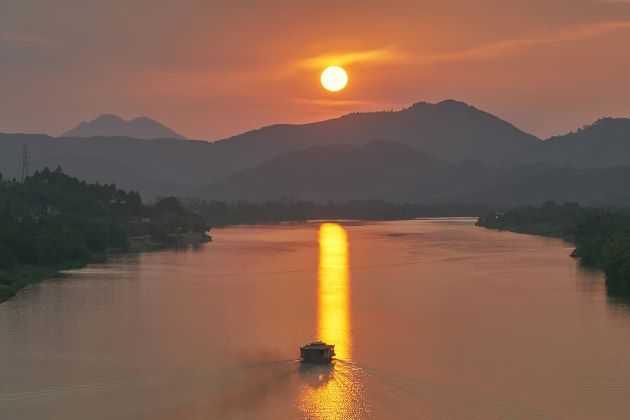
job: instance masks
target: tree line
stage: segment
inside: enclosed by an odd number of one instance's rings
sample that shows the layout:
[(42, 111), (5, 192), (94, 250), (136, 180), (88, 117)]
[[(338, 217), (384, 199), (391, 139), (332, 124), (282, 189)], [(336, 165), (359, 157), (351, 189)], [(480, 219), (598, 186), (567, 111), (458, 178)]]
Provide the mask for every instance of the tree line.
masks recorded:
[(209, 229), (202, 218), (184, 209), (175, 198), (166, 198), (151, 206), (144, 205), (138, 193), (125, 191), (112, 184), (87, 183), (64, 174), (61, 168), (52, 171), (46, 168), (19, 182), (0, 178), (0, 301), (10, 297), (23, 286), (42, 277), (52, 275), (61, 269), (83, 266), (89, 262), (103, 260), (108, 253), (129, 250), (135, 238), (145, 238), (145, 242), (160, 245), (171, 245), (177, 243), (179, 234), (190, 231), (205, 232)]
[(258, 224), (284, 222), (300, 222), (310, 220), (343, 219), (364, 220), (402, 220), (420, 217), (477, 216), (489, 210), (488, 206), (480, 205), (461, 205), (449, 203), (424, 204), (408, 202), (396, 203), (376, 199), (370, 200), (355, 200), (339, 203), (330, 201), (325, 203), (289, 199), (263, 202), (255, 202), (242, 200), (229, 202), (190, 198), (180, 198), (184, 207), (200, 215), (212, 227), (242, 224)]

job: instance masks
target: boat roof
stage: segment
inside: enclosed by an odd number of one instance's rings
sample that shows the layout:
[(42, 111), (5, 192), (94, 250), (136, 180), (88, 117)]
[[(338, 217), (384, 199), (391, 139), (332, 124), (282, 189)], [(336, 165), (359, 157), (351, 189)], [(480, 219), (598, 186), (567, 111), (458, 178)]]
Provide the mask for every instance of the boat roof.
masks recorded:
[(320, 341), (316, 341), (318, 342), (313, 342), (309, 344), (307, 344), (301, 347), (301, 349), (314, 349), (316, 350), (321, 349), (326, 349), (333, 348), (336, 346), (333, 344), (328, 344), (324, 342)]

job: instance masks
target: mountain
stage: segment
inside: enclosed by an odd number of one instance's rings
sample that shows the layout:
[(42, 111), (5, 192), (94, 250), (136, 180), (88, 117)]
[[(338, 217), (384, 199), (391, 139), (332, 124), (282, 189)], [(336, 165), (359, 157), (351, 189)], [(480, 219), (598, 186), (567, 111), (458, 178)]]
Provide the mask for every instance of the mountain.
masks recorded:
[(538, 205), (550, 200), (560, 202), (572, 202), (594, 206), (630, 206), (630, 196), (627, 192), (630, 181), (630, 167), (589, 168), (561, 167), (544, 163), (533, 163), (511, 165), (500, 169), (495, 173), (480, 180), (448, 190), (444, 190), (432, 197), (435, 201), (465, 203), (483, 203), (495, 206), (508, 207), (524, 205)]
[(553, 137), (540, 143), (522, 155), (518, 160), (533, 162), (546, 162), (558, 165), (566, 165), (589, 168), (621, 166), (630, 165), (630, 119), (618, 118), (603, 118), (577, 131), (560, 136)]
[(199, 191), (198, 195), (213, 199), (224, 200), (246, 199), (252, 201), (260, 201), (278, 199), (285, 197), (318, 201), (334, 200), (341, 201), (356, 199), (378, 198), (395, 201), (422, 200), (440, 191), (478, 179), (492, 169), (479, 162), (448, 163), (434, 156), (399, 143), (388, 141), (376, 140), (362, 146), (342, 145), (317, 146), (294, 152), (289, 152), (262, 164), (224, 178)]
[(243, 168), (258, 163), (285, 152), (317, 145), (342, 144), (358, 145), (377, 139), (391, 140), (414, 147), (448, 161), (457, 161), (465, 159), (476, 159), (489, 163), (506, 161), (540, 142), (537, 138), (490, 114), (461, 102), (449, 100), (435, 104), (420, 102), (399, 111), (392, 111), (348, 114), (338, 118), (314, 123), (297, 125), (277, 125), (266, 127), (216, 142), (218, 148), (223, 150), (227, 155), (247, 163)]
[(30, 134), (0, 134), (0, 171), (6, 178), (19, 177), (21, 149), (27, 143), (30, 156), (30, 173), (48, 167), (52, 169), (61, 166), (65, 173), (90, 182), (114, 183), (121, 188), (141, 192), (144, 198), (172, 195), (186, 195), (189, 189), (208, 183), (208, 156), (212, 155), (213, 144), (201, 141), (161, 139), (151, 141), (122, 137), (56, 138), (44, 135)]
[(349, 200), (380, 199), (391, 201), (410, 201), (432, 203), (480, 204), (493, 206), (508, 207), (526, 204), (539, 204), (549, 200), (595, 205), (630, 205), (630, 197), (627, 193), (627, 187), (630, 183), (630, 167), (586, 168), (560, 167), (544, 163), (492, 166), (473, 160), (451, 163), (398, 143), (386, 141), (374, 141), (362, 146), (335, 145), (315, 147), (288, 153), (250, 169), (229, 176), (197, 191), (195, 195), (214, 200), (235, 200), (264, 201), (288, 198), (323, 202), (330, 200), (341, 202)]
[(62, 135), (62, 137), (90, 137), (99, 136), (114, 137), (118, 136), (135, 138), (140, 139), (153, 139), (166, 138), (184, 140), (185, 138), (164, 125), (147, 117), (140, 117), (127, 121), (116, 115), (110, 114), (104, 114), (89, 122), (81, 122), (78, 126)]
[[(214, 142), (162, 139), (149, 142), (124, 136), (111, 136), (111, 131), (99, 136), (87, 138), (61, 137), (54, 139), (48, 136), (25, 134), (0, 134), (0, 171), (10, 177), (19, 174), (19, 158), (23, 144), (28, 142), (32, 160), (32, 169), (62, 165), (65, 172), (75, 176), (87, 176), (94, 182), (118, 182), (122, 188), (138, 190), (146, 197), (157, 195), (188, 194), (191, 189), (204, 186), (232, 174), (255, 166), (288, 152), (296, 151), (315, 146), (342, 144), (361, 145), (375, 139), (396, 141), (435, 155), (444, 160), (454, 162), (463, 159), (475, 158), (490, 163), (509, 161), (524, 150), (540, 142), (536, 138), (485, 112), (457, 101), (445, 101), (437, 104), (419, 103), (399, 111), (356, 113), (325, 121), (296, 125), (275, 125)], [(81, 128), (80, 132), (72, 131), (73, 135), (91, 135)], [(113, 121), (118, 117), (105, 117), (100, 120)]]
[[(445, 101), (435, 104), (419, 103), (399, 111), (356, 113), (329, 120), (307, 124), (270, 126), (214, 142), (167, 139), (144, 140), (121, 136), (98, 136), (87, 138), (65, 137), (54, 138), (42, 135), (26, 134), (0, 134), (0, 171), (7, 178), (19, 176), (22, 147), (27, 142), (31, 157), (31, 172), (46, 166), (54, 168), (60, 164), (66, 173), (95, 182), (107, 183), (116, 182), (120, 187), (140, 191), (146, 199), (161, 195), (191, 195), (194, 191), (205, 194), (205, 187), (237, 173), (256, 168), (288, 153), (295, 152), (299, 158), (301, 152), (311, 148), (344, 145), (341, 149), (322, 149), (332, 156), (350, 147), (356, 150), (376, 139), (396, 142), (418, 153), (425, 152), (445, 165), (467, 160), (476, 160), (476, 165), (485, 164), (484, 168), (509, 168), (515, 163), (529, 164), (542, 162), (561, 167), (590, 168), (606, 168), (614, 166), (630, 166), (630, 119), (604, 119), (577, 132), (542, 141), (483, 111), (457, 101)], [(445, 196), (455, 191), (456, 185), (440, 186)], [(524, 165), (522, 171), (535, 171), (536, 166)], [(552, 171), (546, 171), (539, 180), (544, 184), (544, 176), (553, 176)], [(404, 197), (389, 192), (382, 197)], [(473, 180), (478, 180), (477, 174), (466, 174)], [(427, 196), (424, 192), (409, 197)], [(476, 185), (470, 184), (470, 191), (475, 191)], [(396, 169), (394, 165), (386, 164), (389, 169)], [(616, 182), (613, 174), (609, 182)], [(592, 173), (601, 179), (600, 174)]]

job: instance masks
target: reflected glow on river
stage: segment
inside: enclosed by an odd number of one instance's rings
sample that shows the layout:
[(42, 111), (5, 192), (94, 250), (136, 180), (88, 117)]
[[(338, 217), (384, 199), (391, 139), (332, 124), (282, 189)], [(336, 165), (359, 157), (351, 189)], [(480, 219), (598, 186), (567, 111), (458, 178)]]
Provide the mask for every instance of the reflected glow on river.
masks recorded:
[[(474, 226), (473, 219), (435, 219), (370, 223), (343, 222), (231, 227), (212, 231), (214, 241), (195, 249), (126, 255), (31, 286), (0, 306), (0, 419), (57, 420), (155, 420), (324, 418), (511, 418), (630, 419), (630, 362), (630, 306), (622, 299), (607, 296), (602, 273), (583, 269), (569, 256), (572, 246), (559, 240), (488, 230)], [(327, 366), (303, 366), (298, 360), (299, 346), (319, 338), (335, 344), (338, 360)]]
[(352, 349), (350, 323), (350, 283), (349, 260), (349, 245), (346, 231), (337, 223), (325, 223), (320, 226), (318, 239), (319, 247), (318, 282), (318, 328), (319, 340), (335, 345), (336, 358), (344, 360), (351, 360)]
[(365, 417), (368, 412), (365, 403), (360, 375), (355, 371), (340, 363), (336, 360), (350, 362), (352, 354), (352, 339), (351, 332), (349, 246), (347, 234), (344, 228), (336, 223), (324, 223), (320, 226), (318, 238), (319, 253), (317, 278), (318, 282), (318, 339), (335, 345), (336, 358), (331, 365), (301, 365), (301, 374), (304, 380), (300, 393), (299, 408), (302, 416), (321, 419), (338, 418), (359, 419)]

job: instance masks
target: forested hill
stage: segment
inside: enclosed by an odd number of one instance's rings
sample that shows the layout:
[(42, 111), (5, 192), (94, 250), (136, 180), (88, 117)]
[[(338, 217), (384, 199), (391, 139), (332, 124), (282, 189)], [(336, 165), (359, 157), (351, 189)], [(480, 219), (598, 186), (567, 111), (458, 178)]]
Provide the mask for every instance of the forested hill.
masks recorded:
[(144, 209), (139, 193), (123, 191), (112, 184), (90, 184), (67, 175), (59, 168), (53, 171), (46, 168), (40, 172), (37, 172), (22, 183), (11, 180), (3, 181), (0, 174), (0, 206), (4, 217), (37, 217), (52, 215), (94, 217), (123, 220), (135, 216), (142, 216)]
[(574, 242), (576, 247), (572, 255), (579, 258), (582, 264), (603, 269), (606, 275), (606, 281), (609, 292), (616, 295), (630, 296), (630, 212), (626, 210), (611, 210), (581, 207), (573, 202), (559, 205), (554, 202), (546, 202), (540, 207), (523, 207), (511, 210), (505, 213), (488, 215), (479, 218), (478, 225), (490, 228), (548, 236), (560, 237)]
[(201, 218), (183, 209), (175, 198), (165, 198), (153, 206), (147, 206), (143, 204), (138, 193), (121, 190), (114, 185), (89, 184), (67, 175), (59, 168), (54, 171), (45, 169), (28, 178), (22, 183), (0, 179), (0, 301), (10, 297), (23, 286), (42, 277), (53, 275), (57, 270), (81, 266), (91, 261), (100, 260), (109, 252), (173, 245), (191, 240), (206, 240), (207, 225)]

